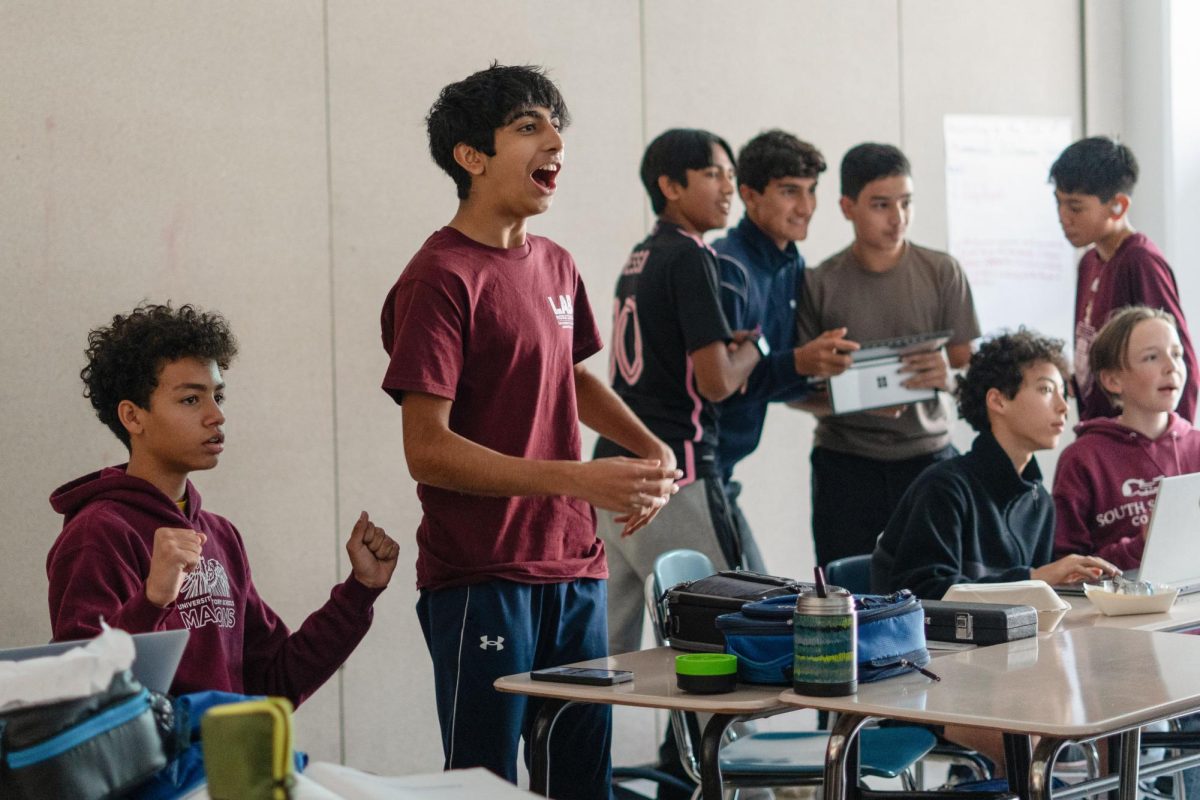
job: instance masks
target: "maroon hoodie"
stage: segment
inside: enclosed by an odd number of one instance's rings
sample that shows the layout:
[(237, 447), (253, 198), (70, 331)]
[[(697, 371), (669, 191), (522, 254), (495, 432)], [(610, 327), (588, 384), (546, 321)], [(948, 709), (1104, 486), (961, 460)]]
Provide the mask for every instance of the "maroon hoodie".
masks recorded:
[[(172, 686), (172, 694), (209, 690), (286, 696), (298, 706), (335, 672), (370, 628), (376, 591), (351, 578), (333, 588), (330, 599), (292, 634), (275, 612), (261, 599), (254, 587), (242, 538), (230, 521), (201, 509), (201, 497), (189, 480), (186, 489), (186, 513), (151, 483), (125, 474), (125, 465), (86, 475), (55, 490), (50, 505), (65, 516), (64, 528), (48, 554), (49, 606), (55, 641), (94, 637), (100, 630), (101, 617), (111, 626), (133, 633), (190, 628), (190, 638)], [(185, 528), (206, 533), (200, 567), (187, 577), (176, 602), (165, 610), (152, 604), (144, 596), (156, 528)]]
[(1083, 422), (1075, 428), (1077, 439), (1062, 452), (1056, 468), (1053, 491), (1056, 513), (1055, 558), (1072, 553), (1099, 555), (1122, 569), (1136, 568), (1141, 560), (1144, 543), (1143, 532), (1147, 525), (1157, 495), (1159, 478), (1200, 472), (1200, 432), (1172, 411), (1166, 431), (1153, 441), (1111, 418), (1097, 418)]

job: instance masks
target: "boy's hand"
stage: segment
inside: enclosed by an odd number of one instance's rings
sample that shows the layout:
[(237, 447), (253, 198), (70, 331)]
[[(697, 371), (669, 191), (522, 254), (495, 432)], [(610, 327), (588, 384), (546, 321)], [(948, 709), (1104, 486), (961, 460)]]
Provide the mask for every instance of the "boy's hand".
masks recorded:
[(625, 457), (616, 457), (597, 459), (581, 465), (579, 487), (572, 494), (585, 500), (597, 508), (618, 513), (615, 521), (625, 526), (622, 535), (628, 536), (648, 523), (678, 489), (674, 482), (684, 474), (674, 467), (672, 454), (670, 465), (663, 465), (660, 459), (636, 459)]
[(1122, 571), (1110, 562), (1095, 556), (1086, 556), (1078, 554), (1070, 554), (1056, 561), (1031, 571), (1031, 579), (1042, 580), (1051, 585), (1070, 583), (1097, 579), (1104, 575), (1117, 575)]
[(187, 574), (194, 570), (199, 563), (203, 546), (207, 538), (205, 534), (194, 530), (162, 527), (155, 530), (149, 573), (146, 579), (145, 593), (149, 602), (163, 609), (175, 602)]
[(370, 520), (367, 511), (362, 511), (353, 528), (346, 546), (355, 579), (369, 588), (383, 588), (387, 586), (396, 568), (399, 550), (398, 544), (386, 534), (385, 530), (374, 525)]
[(934, 351), (915, 353), (903, 357), (900, 373), (911, 373), (914, 375), (902, 384), (908, 389), (936, 389), (949, 392), (953, 389), (949, 384), (950, 368), (943, 349)]
[(842, 327), (824, 332), (820, 336), (793, 350), (794, 366), (797, 374), (817, 378), (823, 378), (841, 374), (851, 366), (852, 360), (848, 353), (860, 349), (860, 344), (845, 338), (848, 328)]

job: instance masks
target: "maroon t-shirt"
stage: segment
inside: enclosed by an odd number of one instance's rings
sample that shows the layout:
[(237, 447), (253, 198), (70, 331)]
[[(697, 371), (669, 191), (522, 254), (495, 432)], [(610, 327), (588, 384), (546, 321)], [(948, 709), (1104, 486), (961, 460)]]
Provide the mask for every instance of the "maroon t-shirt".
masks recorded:
[[(391, 359), (381, 387), (400, 404), (405, 392), (416, 391), (452, 400), (450, 429), (464, 438), (506, 455), (529, 459), (580, 460), (581, 445), (573, 374), (574, 364), (599, 351), (602, 345), (584, 287), (569, 253), (545, 237), (528, 236), (524, 247), (502, 249), (481, 245), (448, 226), (433, 234), (413, 257), (384, 302), (381, 319), (383, 344)], [(595, 514), (588, 502), (572, 497), (484, 497), (418, 484), (424, 514), (418, 530), (417, 586), (423, 589), (448, 588), (495, 579), (537, 584), (607, 576), (603, 545), (595, 536)]]
[(1186, 420), (1194, 422), (1200, 376), (1188, 328), (1181, 308), (1175, 277), (1163, 254), (1143, 233), (1133, 233), (1125, 239), (1108, 262), (1102, 261), (1094, 248), (1085, 253), (1079, 264), (1076, 301), (1074, 384), (1081, 421), (1097, 417), (1112, 417), (1120, 413), (1110, 402), (1091, 372), (1088, 355), (1095, 336), (1114, 311), (1132, 305), (1144, 305), (1165, 310), (1174, 316), (1183, 348), (1188, 377), (1176, 412)]

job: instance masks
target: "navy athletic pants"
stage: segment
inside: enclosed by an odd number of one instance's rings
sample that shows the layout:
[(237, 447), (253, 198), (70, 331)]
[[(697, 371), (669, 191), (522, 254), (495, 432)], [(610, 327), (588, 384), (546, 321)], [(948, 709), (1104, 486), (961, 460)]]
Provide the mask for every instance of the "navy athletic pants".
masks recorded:
[[(417, 613), (433, 660), (437, 708), (447, 769), (482, 766), (515, 784), (518, 740), (526, 739), (525, 764), (529, 764), (528, 744), (533, 720), (540, 706), (539, 699), (495, 691), (492, 683), (501, 676), (607, 656), (606, 581), (580, 578), (566, 583), (524, 584), (500, 580), (456, 588), (420, 592)], [(549, 790), (551, 796), (563, 800), (609, 798), (611, 777), (611, 709), (607, 706), (586, 704), (567, 708), (559, 717), (551, 736)]]

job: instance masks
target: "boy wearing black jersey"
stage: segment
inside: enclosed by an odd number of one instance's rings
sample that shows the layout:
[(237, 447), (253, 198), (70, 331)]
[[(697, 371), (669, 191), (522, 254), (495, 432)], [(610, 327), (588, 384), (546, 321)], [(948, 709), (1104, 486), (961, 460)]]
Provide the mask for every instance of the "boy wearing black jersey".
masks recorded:
[[(680, 491), (647, 527), (628, 537), (608, 512), (598, 512), (598, 534), (605, 542), (609, 558), (609, 641), (611, 654), (636, 650), (641, 644), (643, 608), (642, 587), (657, 555), (680, 546), (704, 552), (719, 568), (733, 568), (741, 562), (741, 547), (731, 520), (716, 462), (716, 403), (738, 391), (762, 356), (757, 346), (757, 333), (730, 331), (721, 308), (716, 255), (700, 237), (707, 231), (725, 227), (734, 190), (734, 159), (727, 143), (709, 131), (676, 128), (663, 133), (647, 147), (640, 175), (659, 219), (649, 236), (634, 248), (617, 281), (610, 373), (614, 390), (654, 434), (672, 448), (683, 477), (678, 480)], [(603, 437), (596, 445), (595, 457), (633, 455)]]

